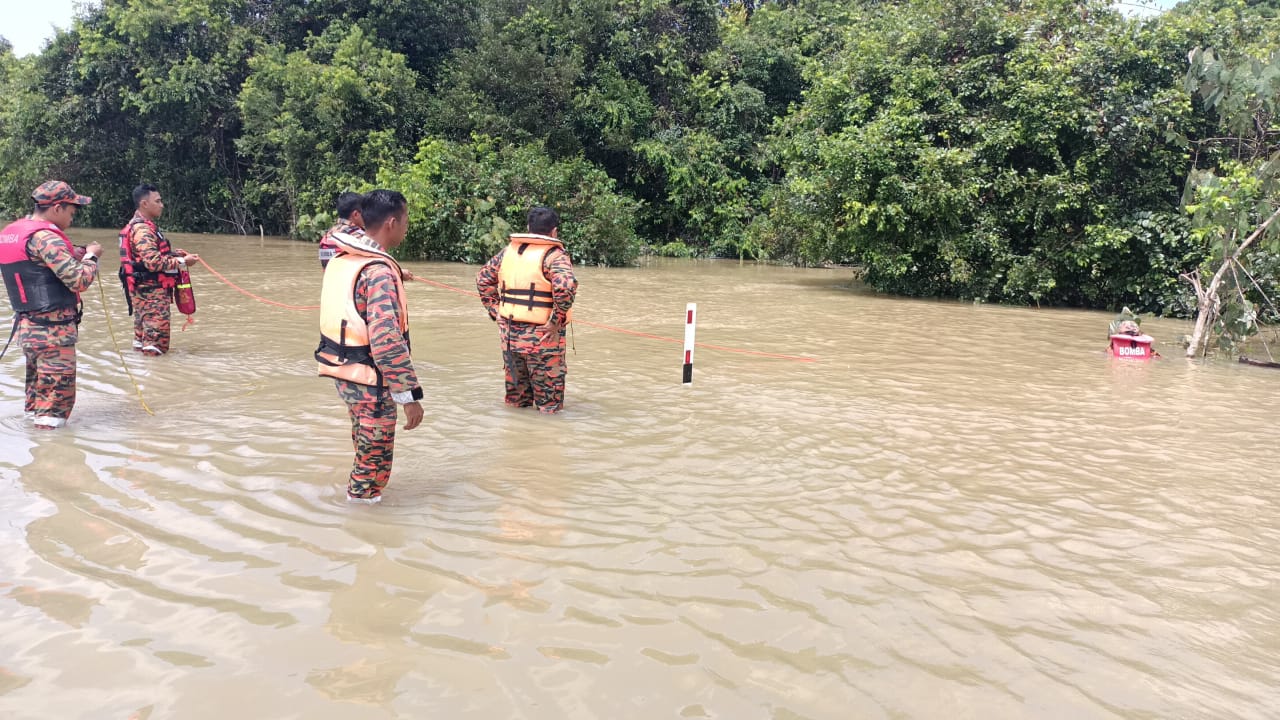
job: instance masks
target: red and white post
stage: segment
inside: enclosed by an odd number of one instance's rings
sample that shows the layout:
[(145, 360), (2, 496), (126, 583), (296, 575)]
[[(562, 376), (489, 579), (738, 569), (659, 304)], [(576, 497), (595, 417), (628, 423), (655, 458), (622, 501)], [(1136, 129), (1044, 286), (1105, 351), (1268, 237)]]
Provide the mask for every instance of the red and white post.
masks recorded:
[(696, 303), (688, 303), (686, 309), (686, 317), (684, 343), (683, 385), (692, 385), (693, 355), (695, 344)]

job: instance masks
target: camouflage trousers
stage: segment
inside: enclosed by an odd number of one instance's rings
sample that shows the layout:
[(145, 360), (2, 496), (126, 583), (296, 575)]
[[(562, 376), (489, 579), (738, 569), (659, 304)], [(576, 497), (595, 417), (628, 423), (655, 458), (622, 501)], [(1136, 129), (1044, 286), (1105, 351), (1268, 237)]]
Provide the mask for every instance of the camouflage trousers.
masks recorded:
[(23, 348), (26, 364), (24, 411), (36, 417), (38, 426), (57, 427), (63, 425), (71, 413), (76, 400), (76, 352), (73, 346), (39, 346)]
[(352, 427), (352, 438), (355, 455), (348, 488), (348, 495), (362, 498), (380, 496), (389, 481), (392, 465), (397, 416), (397, 408), (389, 393), (381, 393), (380, 399), (346, 403)]
[(519, 407), (536, 406), (541, 413), (555, 413), (562, 410), (565, 392), (566, 366), (564, 353), (523, 353), (512, 350), (503, 352), (505, 375), (505, 403)]
[(148, 355), (160, 355), (168, 352), (170, 346), (172, 289), (159, 287), (136, 288), (132, 300), (134, 308), (134, 348)]

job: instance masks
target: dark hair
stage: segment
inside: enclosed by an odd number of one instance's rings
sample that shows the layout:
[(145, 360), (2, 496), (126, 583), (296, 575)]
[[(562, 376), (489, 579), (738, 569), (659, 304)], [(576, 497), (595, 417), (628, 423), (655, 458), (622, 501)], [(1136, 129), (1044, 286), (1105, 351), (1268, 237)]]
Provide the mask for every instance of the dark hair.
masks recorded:
[(337, 196), (336, 207), (338, 217), (342, 219), (350, 219), (353, 212), (360, 209), (361, 204), (363, 197), (358, 193), (348, 191), (344, 191)]
[(535, 206), (528, 211), (527, 218), (527, 228), (529, 232), (544, 235), (548, 235), (559, 226), (559, 216), (555, 211), (547, 207), (541, 206)]
[(362, 197), (360, 209), (365, 225), (366, 230), (373, 230), (383, 225), (388, 218), (398, 215), (407, 209), (407, 201), (404, 195), (397, 191), (381, 189), (371, 191)]
[(148, 183), (142, 183), (135, 187), (132, 192), (132, 198), (136, 210), (139, 207), (141, 202), (148, 197), (151, 193), (160, 191), (157, 187)]

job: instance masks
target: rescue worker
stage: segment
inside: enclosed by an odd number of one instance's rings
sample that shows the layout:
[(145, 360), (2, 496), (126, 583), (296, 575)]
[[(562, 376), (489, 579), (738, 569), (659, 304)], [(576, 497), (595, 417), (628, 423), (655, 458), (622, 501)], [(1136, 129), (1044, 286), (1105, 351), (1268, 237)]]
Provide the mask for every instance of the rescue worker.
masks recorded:
[(477, 274), (476, 286), (489, 317), (498, 323), (505, 370), (505, 404), (520, 407), (536, 406), (542, 413), (554, 413), (562, 410), (565, 390), (566, 329), (576, 295), (577, 283), (569, 256), (559, 238), (557, 213), (548, 207), (532, 207), (527, 214), (527, 233), (511, 234), (509, 245), (492, 258)]
[(168, 352), (170, 345), (170, 307), (180, 268), (187, 267), (199, 260), (199, 256), (172, 247), (156, 224), (164, 209), (163, 199), (156, 186), (144, 183), (137, 186), (131, 193), (136, 212), (120, 233), (120, 279), (125, 289), (129, 310), (134, 317), (134, 331), (133, 348), (146, 356), (159, 356)]
[(1133, 359), (1142, 359), (1148, 357), (1161, 358), (1161, 354), (1152, 347), (1154, 340), (1141, 330), (1137, 316), (1133, 314), (1126, 307), (1118, 317), (1110, 323), (1109, 331), (1110, 333), (1107, 353), (1114, 356), (1127, 357)]
[(366, 229), (359, 235), (336, 233), (333, 238), (339, 249), (325, 270), (321, 301), (321, 339), (315, 354), (319, 375), (333, 378), (339, 397), (347, 404), (355, 456), (347, 490), (349, 502), (379, 503), (391, 473), (398, 405), (404, 405), (407, 431), (416, 428), (423, 420), (422, 389), (417, 379), (410, 352), (407, 308), (400, 266), (388, 253), (402, 243), (407, 227), (407, 201), (400, 192), (375, 189), (362, 198), (360, 210)]
[(1142, 334), (1140, 327), (1136, 321), (1132, 320), (1123, 320), (1118, 323), (1114, 334), (1122, 334), (1132, 336), (1138, 336)]
[(337, 245), (332, 236), (339, 233), (356, 236), (363, 232), (363, 222), (360, 211), (361, 194), (348, 191), (340, 194), (337, 199), (336, 208), (338, 218), (337, 222), (324, 233), (319, 243), (319, 258), (322, 269), (326, 268), (329, 261), (337, 252)]
[(79, 195), (64, 181), (48, 181), (33, 191), (34, 210), (31, 216), (11, 223), (0, 232), (0, 270), (15, 315), (14, 326), (26, 363), (24, 411), (38, 429), (55, 429), (65, 425), (76, 401), (76, 360), (75, 347), (82, 312), (79, 295), (91, 285), (99, 271), (100, 243), (90, 243), (82, 252), (72, 245), (65, 233), (72, 223), (78, 209), (91, 203), (91, 197)]

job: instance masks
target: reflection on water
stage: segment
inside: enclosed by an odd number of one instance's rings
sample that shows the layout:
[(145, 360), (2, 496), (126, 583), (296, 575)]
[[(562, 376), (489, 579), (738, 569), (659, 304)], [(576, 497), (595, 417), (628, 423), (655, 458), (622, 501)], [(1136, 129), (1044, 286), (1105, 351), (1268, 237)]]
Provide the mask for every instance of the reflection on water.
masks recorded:
[[(87, 292), (78, 406), (67, 431), (34, 436), (21, 418), (21, 360), (4, 362), (0, 387), (0, 717), (9, 718), (866, 718), (1271, 718), (1280, 703), (1280, 575), (1275, 454), (1259, 440), (1278, 419), (1280, 372), (1223, 363), (1186, 363), (1171, 344), (1185, 323), (1148, 321), (1168, 358), (1143, 365), (1105, 356), (1106, 314), (892, 299), (849, 288), (847, 272), (655, 260), (638, 269), (581, 269), (580, 319), (679, 338), (685, 302), (697, 302), (700, 342), (816, 358), (803, 363), (699, 349), (693, 386), (680, 386), (680, 345), (576, 326), (566, 412), (553, 418), (503, 407), (497, 335), (475, 299), (418, 283), (409, 288), (417, 364), (427, 389), (425, 426), (399, 437), (393, 482), (381, 507), (347, 507), (341, 496), (351, 452), (346, 415), (329, 382), (314, 378), (315, 315), (257, 303), (196, 270), (197, 323), (174, 337), (172, 356), (151, 360), (125, 356), (155, 417), (144, 414), (111, 344), (97, 290)], [(241, 286), (290, 305), (315, 304), (321, 279), (309, 244), (194, 235), (179, 240)], [(475, 267), (409, 263), (413, 273), (469, 290)], [(129, 325), (116, 286), (106, 296), (117, 334)]]

